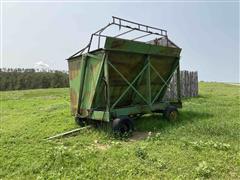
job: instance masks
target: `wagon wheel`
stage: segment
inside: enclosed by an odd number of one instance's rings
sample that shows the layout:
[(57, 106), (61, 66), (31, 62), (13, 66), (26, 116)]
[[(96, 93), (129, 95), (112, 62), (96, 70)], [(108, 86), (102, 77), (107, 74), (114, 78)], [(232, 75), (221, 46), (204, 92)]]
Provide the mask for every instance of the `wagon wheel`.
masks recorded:
[(127, 118), (117, 118), (113, 120), (113, 124), (112, 125), (113, 131), (115, 135), (119, 135), (121, 137), (126, 136), (124, 135), (129, 136), (130, 136), (134, 129), (134, 127), (133, 123), (130, 118), (125, 117)]
[(176, 107), (174, 106), (169, 106), (165, 109), (164, 113), (164, 117), (165, 117), (170, 121), (176, 121), (178, 117), (178, 111)]
[(75, 120), (76, 124), (82, 127), (84, 127), (86, 124), (86, 119), (85, 118), (75, 117)]

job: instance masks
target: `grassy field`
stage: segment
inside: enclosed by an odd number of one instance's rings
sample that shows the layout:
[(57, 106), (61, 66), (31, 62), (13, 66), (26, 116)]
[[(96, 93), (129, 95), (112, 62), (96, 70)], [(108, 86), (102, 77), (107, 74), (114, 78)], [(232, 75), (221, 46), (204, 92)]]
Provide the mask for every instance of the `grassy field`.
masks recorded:
[(200, 97), (183, 100), (183, 107), (180, 111), (180, 117), (178, 122), (170, 123), (158, 114), (143, 117), (136, 121), (136, 127), (138, 132), (151, 132), (145, 139), (135, 140), (116, 140), (107, 132), (97, 129), (84, 130), (76, 136), (51, 141), (43, 140), (45, 138), (77, 127), (70, 114), (68, 89), (56, 89), (34, 90), (0, 92), (1, 98), (0, 162), (0, 179), (202, 179), (206, 178), (215, 179), (240, 179), (240, 103), (239, 99), (240, 91), (240, 86), (229, 85), (218, 83), (200, 83)]

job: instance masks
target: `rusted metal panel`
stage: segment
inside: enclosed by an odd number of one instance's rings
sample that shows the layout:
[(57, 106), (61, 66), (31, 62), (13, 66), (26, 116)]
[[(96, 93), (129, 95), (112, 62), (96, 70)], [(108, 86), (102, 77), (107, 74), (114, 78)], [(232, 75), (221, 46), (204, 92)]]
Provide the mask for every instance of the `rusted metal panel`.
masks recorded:
[(72, 114), (76, 114), (77, 110), (77, 105), (79, 93), (79, 88), (80, 84), (79, 84), (81, 60), (82, 57), (81, 56), (79, 57), (73, 59), (75, 60), (68, 61), (69, 73), (70, 91), (70, 100), (71, 112)]
[(106, 50), (117, 51), (122, 51), (132, 53), (147, 54), (151, 55), (155, 55), (168, 56), (175, 57), (180, 55), (181, 50), (180, 48), (166, 47), (157, 45), (147, 44), (148, 43), (134, 41), (116, 38), (111, 37), (107, 37), (105, 44), (105, 48)]
[[(144, 55), (140, 54), (133, 53), (115, 52), (109, 52), (109, 55), (108, 60), (113, 66), (117, 68), (120, 73), (130, 82), (134, 81), (133, 80), (141, 70), (143, 68), (145, 59), (146, 58)], [(109, 75), (110, 93), (111, 105), (112, 105), (126, 89), (129, 86), (119, 74), (119, 73), (114, 70), (112, 66), (109, 66)], [(131, 88), (118, 104), (117, 106), (119, 107), (124, 106), (131, 104), (134, 92)]]
[(86, 69), (85, 78), (83, 86), (83, 90), (81, 102), (81, 106), (79, 106), (83, 109), (90, 109), (92, 104), (93, 99), (96, 91), (98, 81), (99, 81), (100, 74), (102, 67), (103, 60), (99, 58), (89, 57), (86, 60)]

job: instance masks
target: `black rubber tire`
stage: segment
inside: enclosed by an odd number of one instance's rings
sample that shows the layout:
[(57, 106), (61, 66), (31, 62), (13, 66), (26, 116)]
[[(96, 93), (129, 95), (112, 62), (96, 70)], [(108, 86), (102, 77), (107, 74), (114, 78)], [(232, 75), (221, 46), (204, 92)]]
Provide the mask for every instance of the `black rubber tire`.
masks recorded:
[(178, 117), (178, 111), (176, 107), (174, 106), (169, 106), (165, 109), (164, 113), (164, 117), (170, 121), (176, 121)]
[(76, 124), (80, 126), (81, 127), (87, 126), (86, 125), (86, 120), (84, 118), (76, 117), (75, 116), (75, 120)]
[(130, 135), (131, 135), (131, 134), (134, 130), (134, 126), (132, 121), (130, 120), (132, 119), (126, 118), (117, 118), (113, 120), (112, 127), (114, 134), (118, 134), (119, 136)]

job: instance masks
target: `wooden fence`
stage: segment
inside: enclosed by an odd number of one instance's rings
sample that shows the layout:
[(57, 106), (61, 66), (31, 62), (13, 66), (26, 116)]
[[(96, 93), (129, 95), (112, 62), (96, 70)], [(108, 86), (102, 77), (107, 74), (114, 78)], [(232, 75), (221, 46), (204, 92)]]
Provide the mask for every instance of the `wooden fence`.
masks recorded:
[[(181, 97), (193, 97), (198, 96), (198, 72), (196, 71), (181, 71), (180, 73), (180, 77)], [(173, 76), (169, 86), (164, 97), (165, 100), (170, 100), (177, 99), (177, 77), (176, 72)]]

